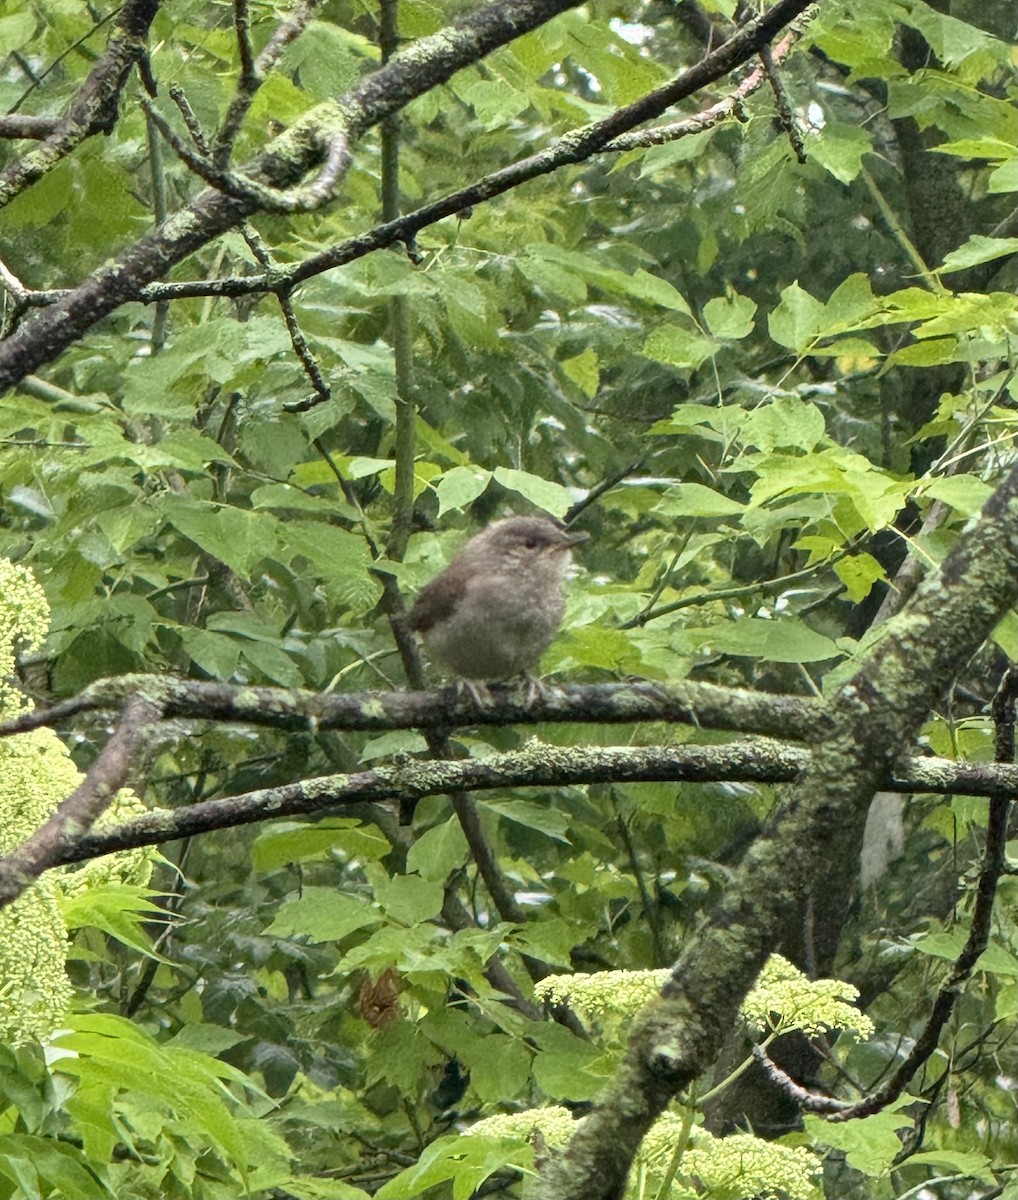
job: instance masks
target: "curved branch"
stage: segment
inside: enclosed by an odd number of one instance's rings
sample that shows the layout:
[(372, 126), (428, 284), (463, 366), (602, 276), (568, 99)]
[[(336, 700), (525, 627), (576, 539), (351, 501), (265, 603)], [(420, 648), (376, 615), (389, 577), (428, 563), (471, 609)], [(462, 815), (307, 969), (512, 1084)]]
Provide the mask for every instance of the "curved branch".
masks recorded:
[(80, 785), (59, 807), (49, 820), (10, 854), (0, 860), (0, 909), (12, 902), (45, 870), (61, 861), (62, 850), (86, 834), (124, 783), (139, 743), (159, 715), (158, 708), (146, 699), (133, 698), (125, 708), (122, 720)]
[[(357, 85), (341, 102), (318, 105), (275, 139), (243, 174), (257, 184), (280, 190), (295, 184), (326, 159), (325, 182), (337, 168), (337, 148), (347, 141), (352, 144), (368, 129), (421, 94), (446, 81), (456, 71), (576, 5), (578, 0), (495, 0), (435, 34), (422, 39)], [(159, 279), (173, 266), (257, 210), (258, 202), (251, 195), (240, 200), (213, 190), (202, 195), (134, 245), (109, 266), (103, 267), (49, 308), (40, 311), (0, 346), (0, 392), (55, 357), (99, 320), (128, 301), (137, 299), (143, 286)], [(133, 0), (141, 8), (157, 4), (159, 0)]]
[[(338, 134), (353, 143), (367, 129), (472, 61), (576, 4), (561, 0), (517, 0), (516, 4), (495, 3), (479, 10), (445, 31), (422, 40), (371, 75), (338, 104), (318, 106), (267, 147), (245, 176), (279, 189), (290, 185), (321, 163), (321, 147)], [(53, 359), (96, 322), (126, 302), (140, 298), (144, 286), (160, 278), (169, 268), (239, 222), (258, 207), (252, 197), (242, 199), (206, 192), (110, 265), (100, 270), (51, 307), (38, 312), (0, 347), (0, 390)], [(562, 137), (547, 150), (515, 164), (456, 194), (457, 202), (449, 209), (450, 198), (417, 211), (418, 225), (408, 216), (389, 223), (382, 241), (378, 231), (369, 236), (369, 250), (414, 236), (417, 229), (567, 165), (578, 163), (605, 149), (617, 136), (662, 114), (668, 107), (722, 77), (760, 51), (786, 25), (810, 6), (809, 0), (781, 0), (745, 25), (727, 42), (665, 86), (614, 112), (608, 118)], [(330, 261), (318, 255), (310, 275), (361, 256), (363, 239), (354, 239)], [(297, 270), (290, 282), (299, 282), (306, 274)]]
[(4, 206), (37, 181), (82, 142), (97, 133), (109, 133), (117, 119), (120, 96), (132, 67), (143, 55), (149, 28), (158, 10), (160, 0), (127, 0), (117, 18), (113, 33), (105, 50), (70, 104), (65, 115), (58, 119), (40, 144), (9, 164), (0, 174), (0, 207)]

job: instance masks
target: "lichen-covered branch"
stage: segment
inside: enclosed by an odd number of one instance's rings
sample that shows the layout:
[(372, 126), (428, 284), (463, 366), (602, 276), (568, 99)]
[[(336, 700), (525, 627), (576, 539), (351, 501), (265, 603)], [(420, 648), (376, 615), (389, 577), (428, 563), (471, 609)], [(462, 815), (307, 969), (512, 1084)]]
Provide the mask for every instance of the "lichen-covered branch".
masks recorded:
[(524, 685), (491, 684), (491, 703), (482, 703), (464, 690), (325, 693), (148, 675), (126, 675), (98, 680), (76, 696), (47, 708), (28, 711), (0, 724), (0, 737), (58, 724), (88, 712), (120, 710), (132, 695), (146, 696), (159, 704), (163, 717), (247, 723), (284, 730), (315, 730), (386, 731), (414, 728), (449, 731), (462, 726), (495, 726), (563, 722), (619, 724), (659, 721), (812, 742), (822, 734), (826, 720), (824, 703), (813, 698), (755, 692), (692, 681), (666, 685), (654, 682), (615, 684), (572, 684), (546, 688), (536, 697)]
[(149, 28), (159, 8), (159, 0), (127, 0), (117, 17), (110, 41), (63, 116), (56, 121), (40, 143), (11, 162), (0, 174), (0, 209), (36, 182), (83, 141), (97, 133), (108, 133), (117, 120), (120, 96), (131, 69), (144, 52)]
[[(417, 96), (446, 81), (454, 72), (575, 5), (577, 0), (499, 0), (468, 14), (446, 29), (418, 41), (356, 86), (340, 101), (318, 105), (273, 141), (242, 174), (255, 185), (282, 190), (299, 183), (309, 171), (317, 171), (337, 145), (352, 145), (364, 132)], [(255, 197), (236, 198), (212, 189), (202, 195), (51, 306), (39, 311), (0, 346), (0, 392), (58, 355), (104, 316), (138, 296), (142, 287), (162, 277), (174, 265), (258, 209)]]
[(540, 1200), (615, 1200), (623, 1194), (629, 1165), (643, 1136), (673, 1096), (709, 1066), (736, 1018), (738, 1007), (773, 947), (784, 921), (827, 870), (827, 856), (858, 854), (867, 806), (874, 792), (883, 786), (901, 746), (911, 745), (927, 714), (1018, 596), (1018, 470), (1016, 466), (987, 503), (979, 519), (959, 538), (936, 575), (926, 580), (904, 610), (884, 626), (882, 639), (861, 658), (857, 672), (829, 701), (831, 723), (817, 742), (809, 766), (784, 797), (738, 869), (731, 886), (676, 962), (660, 1002), (634, 1031), (625, 1063), (598, 1109), (583, 1121), (567, 1150), (549, 1159), (536, 1192)]
[[(308, 171), (319, 169), (329, 147), (353, 145), (366, 130), (468, 64), (576, 4), (561, 0), (517, 0), (516, 4), (496, 3), (476, 11), (446, 30), (416, 42), (334, 104), (318, 105), (278, 138), (242, 174), (253, 184), (282, 190), (299, 182)], [(145, 286), (161, 278), (169, 268), (258, 209), (258, 199), (252, 194), (237, 197), (210, 190), (48, 308), (39, 311), (0, 346), (0, 389), (10, 386), (54, 358), (96, 322), (127, 301), (139, 298)], [(448, 198), (418, 211), (419, 227), (515, 188), (522, 183), (598, 154), (619, 135), (662, 114), (668, 107), (722, 77), (756, 53), (809, 6), (809, 0), (781, 0), (741, 28), (731, 39), (673, 80), (599, 122), (566, 135), (544, 151), (487, 177), (482, 183), (461, 192), (454, 208), (448, 209)], [(383, 236), (370, 234), (372, 249), (414, 236), (413, 222), (400, 217)], [(359, 238), (351, 240), (333, 262), (320, 255), (311, 268), (312, 274), (360, 256)], [(293, 271), (290, 283), (300, 282), (303, 274)]]
[[(155, 812), (113, 830), (93, 833), (65, 843), (57, 862), (75, 862), (113, 852), (285, 816), (309, 815), (350, 804), (417, 802), (423, 797), (455, 791), (481, 791), (523, 787), (558, 787), (595, 783), (744, 781), (774, 784), (791, 781), (809, 767), (811, 753), (762, 738), (719, 746), (649, 747), (559, 747), (540, 743), (480, 761), (417, 761), (355, 773), (331, 775), (195, 804), (172, 812)], [(1002, 788), (1018, 793), (1018, 768), (1011, 766), (970, 766), (937, 759), (913, 759), (902, 762), (885, 786), (889, 791), (990, 794)]]

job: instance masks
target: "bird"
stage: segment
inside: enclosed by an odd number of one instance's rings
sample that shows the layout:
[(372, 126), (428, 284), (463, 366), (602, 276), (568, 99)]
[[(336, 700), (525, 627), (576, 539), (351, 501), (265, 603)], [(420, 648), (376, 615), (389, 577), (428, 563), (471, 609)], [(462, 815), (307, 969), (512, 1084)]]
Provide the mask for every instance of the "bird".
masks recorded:
[(570, 530), (542, 517), (515, 516), (493, 522), (473, 537), (445, 569), (421, 590), (409, 615), (409, 627), (420, 635), (431, 658), (452, 674), (465, 681), (507, 680), (530, 672), (557, 634), (564, 614), (563, 576), (573, 547), (587, 539), (588, 534)]

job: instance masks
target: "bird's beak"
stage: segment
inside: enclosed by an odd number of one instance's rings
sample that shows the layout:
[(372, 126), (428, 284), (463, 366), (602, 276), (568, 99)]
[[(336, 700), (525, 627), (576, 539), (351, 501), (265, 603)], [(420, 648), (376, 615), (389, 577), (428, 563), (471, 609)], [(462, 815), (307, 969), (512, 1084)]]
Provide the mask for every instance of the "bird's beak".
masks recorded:
[(590, 535), (583, 531), (575, 531), (567, 530), (562, 532), (565, 540), (565, 544), (564, 548), (569, 548), (573, 546), (589, 540)]

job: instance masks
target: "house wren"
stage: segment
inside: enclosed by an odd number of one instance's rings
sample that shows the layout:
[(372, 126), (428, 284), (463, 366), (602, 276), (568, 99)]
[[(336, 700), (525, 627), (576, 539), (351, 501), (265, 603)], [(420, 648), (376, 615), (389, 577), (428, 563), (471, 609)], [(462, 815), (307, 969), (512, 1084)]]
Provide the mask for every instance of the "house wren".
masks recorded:
[(506, 679), (534, 668), (559, 629), (565, 607), (561, 584), (572, 546), (587, 539), (587, 534), (564, 530), (546, 518), (514, 517), (494, 522), (470, 540), (456, 558), (420, 592), (409, 616), (409, 627), (420, 634), (431, 657), (453, 673), (468, 680)]

